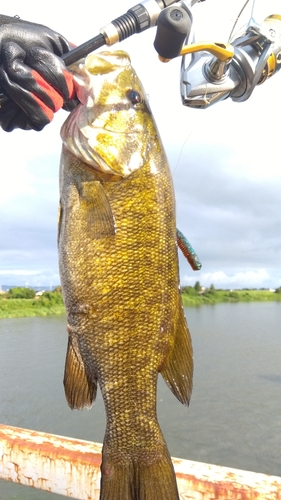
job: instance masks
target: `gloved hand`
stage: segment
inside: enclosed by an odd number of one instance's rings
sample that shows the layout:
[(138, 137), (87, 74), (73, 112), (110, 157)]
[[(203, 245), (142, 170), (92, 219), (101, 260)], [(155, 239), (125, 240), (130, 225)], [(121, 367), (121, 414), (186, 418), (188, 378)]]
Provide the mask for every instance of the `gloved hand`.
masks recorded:
[(66, 39), (59, 34), (42, 25), (35, 24), (15, 18), (0, 15), (0, 89), (10, 98), (0, 107), (0, 126), (6, 131), (11, 131), (16, 128), (40, 130), (51, 121), (55, 112), (64, 106), (71, 110), (71, 100), (75, 99), (75, 94), (72, 76), (67, 70), (62, 60), (58, 57), (70, 50), (70, 46)]

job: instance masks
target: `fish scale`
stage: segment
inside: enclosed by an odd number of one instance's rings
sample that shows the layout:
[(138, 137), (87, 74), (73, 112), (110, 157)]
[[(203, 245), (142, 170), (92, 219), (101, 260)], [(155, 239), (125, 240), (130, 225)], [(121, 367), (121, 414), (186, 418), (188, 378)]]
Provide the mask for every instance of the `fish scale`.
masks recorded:
[[(184, 315), (180, 296), (176, 237), (174, 192), (169, 166), (140, 82), (131, 66), (129, 57), (123, 50), (88, 56), (83, 64), (76, 68), (80, 85), (89, 86), (89, 99), (71, 113), (62, 128), (63, 146), (60, 177), (59, 256), (61, 280), (67, 315), (69, 337), (64, 380), (66, 398), (71, 408), (89, 407), (95, 399), (98, 384), (105, 404), (106, 426), (102, 457), (100, 500), (178, 500), (176, 480), (168, 450), (157, 420), (156, 409), (157, 380), (159, 371), (175, 395), (184, 404), (188, 404), (192, 387), (193, 362), (191, 341)], [(141, 94), (139, 102), (132, 103), (129, 98), (131, 89)], [(87, 94), (84, 86), (82, 94), (84, 99)]]

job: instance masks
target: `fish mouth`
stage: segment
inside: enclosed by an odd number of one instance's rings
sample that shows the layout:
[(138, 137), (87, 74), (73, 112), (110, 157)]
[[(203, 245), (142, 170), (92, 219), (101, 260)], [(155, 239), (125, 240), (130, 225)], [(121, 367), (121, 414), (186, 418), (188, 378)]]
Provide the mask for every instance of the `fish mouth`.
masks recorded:
[(144, 131), (142, 130), (132, 130), (134, 131), (128, 130), (124, 131), (111, 128), (107, 127), (97, 127), (93, 125), (93, 127), (96, 131), (100, 131), (100, 133), (110, 133), (110, 134), (119, 136), (121, 135), (132, 136), (141, 134)]

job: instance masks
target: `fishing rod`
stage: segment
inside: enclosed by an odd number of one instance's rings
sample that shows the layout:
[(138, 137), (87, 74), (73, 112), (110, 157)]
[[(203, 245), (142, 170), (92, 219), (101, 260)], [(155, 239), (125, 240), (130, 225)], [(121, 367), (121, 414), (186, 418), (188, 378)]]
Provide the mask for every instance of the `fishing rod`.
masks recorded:
[(166, 8), (172, 4), (176, 3), (180, 0), (145, 0), (131, 8), (124, 14), (112, 21), (108, 24), (100, 29), (100, 34), (67, 53), (62, 56), (62, 58), (67, 66), (69, 66), (93, 51), (105, 45), (109, 46), (122, 41), (137, 33), (140, 33), (152, 27), (156, 26), (158, 17), (162, 9)]

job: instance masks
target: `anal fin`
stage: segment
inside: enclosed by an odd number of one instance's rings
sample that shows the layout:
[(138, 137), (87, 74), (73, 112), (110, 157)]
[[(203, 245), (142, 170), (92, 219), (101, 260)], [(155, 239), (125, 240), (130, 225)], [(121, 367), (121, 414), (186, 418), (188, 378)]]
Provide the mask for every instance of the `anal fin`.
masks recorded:
[(82, 361), (76, 354), (70, 340), (69, 339), (66, 357), (64, 376), (64, 388), (67, 401), (71, 409), (82, 409), (86, 407), (90, 408), (96, 397), (97, 387), (97, 380), (92, 381), (88, 378)]
[(191, 338), (184, 314), (184, 310), (179, 300), (179, 315), (177, 324), (173, 349), (166, 362), (161, 370), (161, 374), (167, 384), (173, 393), (182, 404), (188, 405), (191, 396), (193, 376), (193, 352)]

